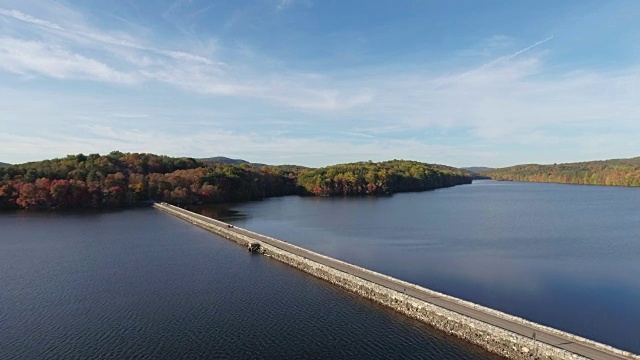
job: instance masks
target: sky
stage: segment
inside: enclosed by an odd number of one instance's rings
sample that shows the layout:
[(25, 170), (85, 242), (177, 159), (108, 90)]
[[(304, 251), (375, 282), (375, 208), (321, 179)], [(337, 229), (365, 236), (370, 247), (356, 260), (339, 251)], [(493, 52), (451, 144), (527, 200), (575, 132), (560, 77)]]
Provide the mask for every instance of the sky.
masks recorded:
[(222, 156), (263, 163), (320, 166), (354, 161), (404, 159), (458, 166), (500, 167), (525, 163), (557, 163), (640, 156), (640, 1), (508, 1), (256, 0), (250, 1), (148, 0), (0, 0), (0, 162), (21, 163), (81, 153), (144, 152), (196, 158)]

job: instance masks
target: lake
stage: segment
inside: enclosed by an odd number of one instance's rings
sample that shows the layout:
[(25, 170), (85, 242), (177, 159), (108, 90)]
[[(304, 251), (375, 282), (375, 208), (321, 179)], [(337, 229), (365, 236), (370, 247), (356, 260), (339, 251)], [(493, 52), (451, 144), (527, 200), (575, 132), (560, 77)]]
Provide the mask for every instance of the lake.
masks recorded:
[[(262, 256), (249, 254), (244, 248), (157, 210), (148, 208), (117, 211), (91, 212), (12, 212), (0, 214), (0, 359), (260, 359), (313, 358), (360, 359), (383, 358), (447, 359), (497, 359), (497, 357), (400, 315), (292, 268)], [(270, 203), (291, 206), (297, 200), (289, 198)]]
[(467, 185), (427, 192), (396, 194), (390, 197), (337, 198), (301, 197), (274, 198), (263, 201), (197, 209), (202, 213), (246, 228), (291, 242), (321, 253), (467, 300), (640, 354), (640, 188), (630, 188), (511, 182), (483, 180)]

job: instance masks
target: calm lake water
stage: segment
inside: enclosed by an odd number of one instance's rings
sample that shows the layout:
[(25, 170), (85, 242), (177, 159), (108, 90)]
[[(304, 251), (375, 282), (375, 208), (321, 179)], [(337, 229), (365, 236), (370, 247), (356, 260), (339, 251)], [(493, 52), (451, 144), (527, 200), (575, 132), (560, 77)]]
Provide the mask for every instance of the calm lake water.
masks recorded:
[[(238, 359), (339, 358), (492, 359), (497, 358), (459, 340), (441, 334), (420, 323), (410, 320), (287, 266), (262, 256), (248, 254), (244, 248), (154, 209), (136, 209), (124, 211), (84, 213), (34, 213), (20, 212), (0, 214), (0, 359)], [(261, 204), (283, 205), (283, 214), (302, 204), (291, 198)], [(292, 221), (292, 231), (305, 231)]]
[(289, 197), (199, 210), (204, 213), (255, 231), (277, 237), (313, 250), (436, 290), (628, 350), (640, 354), (640, 188), (631, 188), (483, 181), (476, 181), (472, 184), (428, 192), (397, 194), (391, 197), (339, 198)]

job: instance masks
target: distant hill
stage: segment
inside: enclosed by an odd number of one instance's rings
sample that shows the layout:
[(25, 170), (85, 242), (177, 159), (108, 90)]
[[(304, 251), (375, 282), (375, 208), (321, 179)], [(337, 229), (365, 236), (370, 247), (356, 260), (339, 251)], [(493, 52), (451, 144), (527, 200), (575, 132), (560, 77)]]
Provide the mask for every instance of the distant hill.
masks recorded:
[(513, 166), (504, 168), (494, 169), (482, 172), (482, 174), (498, 180), (563, 183), (576, 184), (602, 185), (621, 186), (640, 186), (640, 157), (626, 159), (618, 159), (572, 163), (556, 164), (550, 165), (528, 164)]
[(489, 179), (491, 178), (487, 176), (481, 173), (481, 172), (493, 169), (491, 168), (485, 167), (481, 167), (475, 166), (477, 167), (464, 167), (459, 169), (469, 172), (471, 177), (475, 180)]
[(250, 162), (240, 159), (233, 159), (225, 157), (219, 156), (215, 156), (217, 157), (214, 157), (198, 159), (200, 161), (210, 163), (219, 163), (233, 165), (247, 164), (251, 164)]
[(279, 169), (279, 170), (290, 173), (296, 173), (306, 169), (308, 169), (308, 167), (297, 165), (268, 165), (260, 163), (254, 163), (241, 159), (235, 159), (219, 156), (215, 157), (198, 159), (200, 161), (205, 163), (209, 163), (231, 165), (240, 165), (245, 164), (253, 167), (260, 168), (266, 166)]
[(494, 168), (485, 167), (475, 166), (473, 167), (462, 167), (461, 169), (470, 171), (471, 172), (476, 173), (480, 173), (480, 172), (492, 170)]
[(11, 164), (0, 162), (0, 167), (4, 167), (11, 166)]

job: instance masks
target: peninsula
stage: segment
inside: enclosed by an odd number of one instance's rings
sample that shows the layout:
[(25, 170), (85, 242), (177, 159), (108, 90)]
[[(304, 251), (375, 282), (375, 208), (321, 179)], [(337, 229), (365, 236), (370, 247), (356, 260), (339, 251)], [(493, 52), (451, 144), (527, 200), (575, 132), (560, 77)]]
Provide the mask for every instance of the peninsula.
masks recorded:
[(124, 207), (160, 201), (178, 205), (205, 204), (254, 200), (277, 196), (292, 195), (325, 196), (368, 196), (390, 195), (398, 192), (421, 191), (472, 183), (473, 176), (472, 172), (442, 165), (421, 163), (416, 161), (396, 160), (381, 162), (361, 162), (335, 165), (321, 168), (309, 168), (293, 165), (270, 166), (239, 161), (216, 162), (216, 158), (199, 160), (183, 157), (179, 158), (145, 153), (124, 153), (115, 151), (105, 155), (93, 154), (87, 155), (81, 154), (0, 168), (0, 209), (50, 209)]

